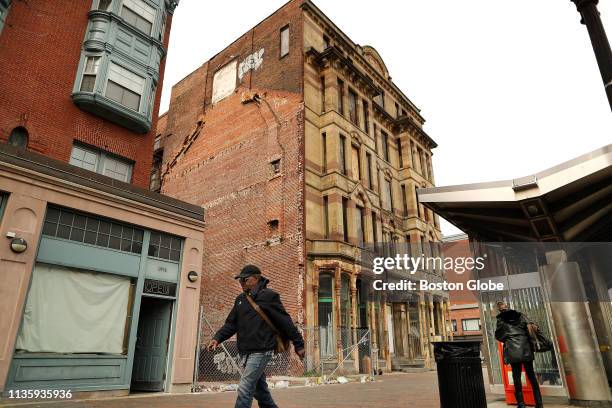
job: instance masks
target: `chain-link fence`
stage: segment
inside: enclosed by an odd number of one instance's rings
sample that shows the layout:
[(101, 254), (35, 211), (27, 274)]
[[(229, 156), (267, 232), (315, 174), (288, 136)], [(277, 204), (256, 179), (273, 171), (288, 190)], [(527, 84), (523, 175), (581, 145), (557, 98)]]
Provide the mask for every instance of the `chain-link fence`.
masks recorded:
[[(265, 372), (267, 376), (314, 377), (325, 375), (332, 375), (365, 373), (374, 368), (371, 363), (364, 362), (364, 357), (372, 358), (372, 351), (370, 333), (368, 328), (346, 329), (339, 329), (341, 342), (337, 343), (335, 339), (335, 333), (329, 331), (328, 327), (298, 327), (304, 338), (307, 353), (304, 360), (300, 360), (291, 346), (289, 350), (279, 354), (275, 354), (267, 366)], [(213, 351), (206, 350), (207, 345), (218, 328), (211, 326), (201, 310), (196, 361), (196, 369), (194, 375), (194, 384), (201, 383), (237, 382), (241, 375), (245, 360), (238, 352), (236, 339), (226, 340), (220, 347)]]

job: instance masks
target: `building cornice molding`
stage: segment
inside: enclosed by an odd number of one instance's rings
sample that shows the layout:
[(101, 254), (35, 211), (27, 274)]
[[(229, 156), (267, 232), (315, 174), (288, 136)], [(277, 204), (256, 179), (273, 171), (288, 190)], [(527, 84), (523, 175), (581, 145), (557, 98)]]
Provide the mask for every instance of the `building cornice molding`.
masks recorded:
[(309, 0), (305, 0), (301, 6), (304, 11), (320, 25), (327, 29), (326, 32), (333, 40), (342, 45), (356, 57), (359, 61), (367, 70), (369, 75), (375, 77), (380, 83), (384, 84), (385, 89), (395, 95), (397, 100), (404, 102), (406, 108), (417, 117), (420, 121), (425, 122), (425, 119), (421, 116), (420, 111), (412, 101), (391, 81), (391, 77), (386, 78), (378, 72), (366, 58), (358, 51), (363, 48), (355, 43), (341, 30), (316, 6)]
[(372, 79), (360, 71), (349, 59), (345, 57), (340, 49), (335, 46), (330, 46), (322, 52), (317, 51), (313, 46), (305, 52), (308, 62), (321, 68), (332, 67), (340, 71), (351, 80), (351, 82), (359, 87), (371, 98), (381, 93), (382, 89), (376, 85)]

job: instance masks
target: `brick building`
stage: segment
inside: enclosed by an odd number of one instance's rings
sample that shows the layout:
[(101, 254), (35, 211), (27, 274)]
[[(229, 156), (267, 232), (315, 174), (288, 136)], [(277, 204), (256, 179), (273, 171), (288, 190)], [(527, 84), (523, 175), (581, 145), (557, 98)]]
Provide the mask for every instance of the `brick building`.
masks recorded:
[(360, 260), (375, 249), (389, 251), (410, 243), (419, 252), (432, 253), (428, 244), (441, 238), (437, 216), (416, 202), (415, 187), (434, 186), (431, 159), (435, 142), (425, 133), (420, 112), (392, 81), (384, 63), (374, 48), (356, 44), (310, 1), (292, 0), (251, 29), (173, 87), (169, 111), (163, 119), (166, 128), (158, 130), (162, 163), (152, 174), (160, 174), (162, 193), (205, 207), (207, 220), (201, 300), (207, 318), (215, 328), (221, 325), (239, 289), (232, 277), (246, 263), (258, 263), (282, 298), (293, 318), (305, 327), (309, 355), (314, 357), (313, 365), (336, 364), (345, 356), (344, 368), (357, 371), (361, 357), (351, 348), (368, 329), (382, 369), (409, 363), (422, 365), (431, 363), (431, 340), (448, 338), (448, 295), (444, 293), (422, 293), (402, 302), (392, 302), (371, 293), (372, 270)]
[(200, 283), (203, 219), (202, 208), (149, 191), (150, 169), (166, 49), (176, 0), (102, 0), (67, 2), (40, 0), (36, 2), (0, 0), (0, 235), (6, 238), (0, 252), (0, 392), (15, 398), (14, 390), (55, 389), (88, 392), (124, 394), (132, 390), (167, 391), (190, 388), (193, 376)]
[(98, 0), (75, 3), (59, 10), (53, 1), (40, 1), (35, 4), (21, 1), (10, 2), (1, 17), (5, 22), (0, 39), (0, 105), (3, 110), (0, 120), (0, 140), (17, 145), (24, 144), (30, 150), (67, 163), (80, 154), (74, 150), (75, 145), (95, 155), (108, 157), (108, 167), (99, 161), (99, 172), (142, 187), (148, 187), (154, 131), (163, 78), (164, 62), (175, 1), (168, 1), (169, 7), (159, 7), (164, 1), (127, 0), (123, 1)]
[[(479, 304), (478, 292), (465, 289), (460, 291), (454, 291), (449, 293), (450, 308), (450, 317), (453, 334), (453, 338), (457, 340), (478, 340), (482, 341), (482, 331), (481, 314)], [(444, 255), (453, 258), (468, 258), (472, 257), (469, 239), (467, 234), (460, 233), (455, 235), (447, 236), (443, 237), (443, 249)], [(461, 274), (450, 272), (446, 277), (448, 282), (461, 283), (466, 289), (468, 280), (478, 279), (478, 275), (472, 269), (468, 269)]]

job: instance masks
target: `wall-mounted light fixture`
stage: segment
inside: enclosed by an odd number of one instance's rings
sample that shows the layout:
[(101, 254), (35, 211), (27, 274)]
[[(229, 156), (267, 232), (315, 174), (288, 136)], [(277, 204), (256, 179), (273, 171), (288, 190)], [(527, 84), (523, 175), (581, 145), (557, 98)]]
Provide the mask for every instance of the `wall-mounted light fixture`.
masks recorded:
[(192, 282), (193, 282), (197, 281), (198, 277), (198, 273), (194, 271), (190, 271), (187, 276), (189, 281)]
[(21, 238), (13, 238), (10, 243), (11, 250), (16, 253), (22, 253), (26, 251), (27, 249), (27, 243), (25, 239)]

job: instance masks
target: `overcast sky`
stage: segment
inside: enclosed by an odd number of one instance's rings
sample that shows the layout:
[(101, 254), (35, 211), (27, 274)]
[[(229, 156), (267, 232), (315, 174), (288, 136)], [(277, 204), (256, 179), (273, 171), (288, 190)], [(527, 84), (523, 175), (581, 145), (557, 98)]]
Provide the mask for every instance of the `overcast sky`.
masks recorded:
[[(579, 23), (580, 17), (571, 0), (437, 0), (433, 1), (413, 0), (318, 0), (314, 3), (356, 43), (376, 47), (386, 64), (393, 80), (416, 105), (426, 120), (424, 129), (438, 144), (433, 157), (434, 174), (438, 186), (517, 178), (543, 170), (612, 142), (612, 117), (586, 28)], [(220, 1), (182, 0), (174, 15), (160, 113), (168, 109), (171, 86), (190, 73), (286, 2), (277, 0), (232, 0)], [(612, 36), (612, 1), (606, 0), (598, 5), (607, 34)], [(441, 229), (446, 236), (460, 231), (444, 221)]]

